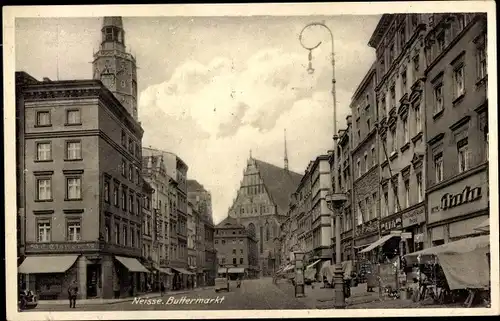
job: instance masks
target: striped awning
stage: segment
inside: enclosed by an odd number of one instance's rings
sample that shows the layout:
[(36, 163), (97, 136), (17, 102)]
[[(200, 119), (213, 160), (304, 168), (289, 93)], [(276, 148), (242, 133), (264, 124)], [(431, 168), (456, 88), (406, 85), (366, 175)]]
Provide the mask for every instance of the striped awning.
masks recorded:
[(397, 236), (399, 235), (392, 234), (388, 234), (390, 235), (386, 235), (381, 238), (364, 249), (359, 252), (361, 253), (365, 253), (370, 251), (382, 245), (386, 242), (393, 237)]
[(237, 274), (240, 273), (244, 273), (244, 270), (246, 269), (242, 268), (229, 268), (228, 271), (228, 273), (233, 273)]

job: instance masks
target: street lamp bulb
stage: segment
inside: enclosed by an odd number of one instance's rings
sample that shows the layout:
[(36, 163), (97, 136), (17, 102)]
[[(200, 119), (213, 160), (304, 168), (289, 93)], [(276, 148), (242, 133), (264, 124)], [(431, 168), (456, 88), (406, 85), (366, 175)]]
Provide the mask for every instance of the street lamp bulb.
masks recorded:
[(310, 64), (307, 70), (308, 74), (312, 75), (313, 74), (314, 74), (315, 69), (313, 68), (312, 67)]

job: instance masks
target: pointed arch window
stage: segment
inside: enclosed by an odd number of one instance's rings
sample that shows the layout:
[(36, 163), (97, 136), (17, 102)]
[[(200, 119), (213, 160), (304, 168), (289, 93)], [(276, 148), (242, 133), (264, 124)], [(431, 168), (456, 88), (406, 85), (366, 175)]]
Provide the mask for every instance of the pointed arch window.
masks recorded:
[(266, 231), (266, 241), (269, 241), (270, 235), (270, 231), (269, 224), (267, 221), (265, 225)]

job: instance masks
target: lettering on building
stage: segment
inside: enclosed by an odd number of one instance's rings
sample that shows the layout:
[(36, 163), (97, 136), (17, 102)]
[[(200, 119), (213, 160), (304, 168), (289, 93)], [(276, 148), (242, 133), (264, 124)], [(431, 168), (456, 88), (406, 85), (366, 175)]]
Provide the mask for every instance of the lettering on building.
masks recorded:
[(402, 226), (402, 220), (401, 216), (398, 216), (386, 221), (381, 223), (381, 231), (386, 231), (401, 228)]
[(446, 193), (442, 196), (440, 206), (440, 210), (445, 210), (462, 205), (468, 203), (473, 202), (481, 198), (481, 187), (471, 188), (470, 186), (466, 186), (462, 192), (463, 193), (453, 195), (453, 194)]

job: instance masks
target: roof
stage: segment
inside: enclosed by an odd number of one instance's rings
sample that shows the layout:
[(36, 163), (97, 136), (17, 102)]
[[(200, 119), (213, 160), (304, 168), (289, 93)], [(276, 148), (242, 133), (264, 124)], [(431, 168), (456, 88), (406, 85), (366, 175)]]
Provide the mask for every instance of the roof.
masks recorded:
[(383, 14), (376, 27), (368, 43), (369, 46), (373, 48), (377, 48), (391, 22), (392, 22), (396, 15), (392, 14)]
[(199, 191), (206, 191), (204, 187), (197, 181), (192, 179), (188, 179), (187, 182), (187, 190), (190, 191), (194, 192)]
[(217, 229), (224, 228), (245, 228), (243, 225), (239, 224), (235, 218), (228, 216), (222, 221), (218, 224), (216, 226)]
[(302, 175), (292, 171), (284, 169), (269, 163), (255, 159), (255, 163), (259, 171), (267, 191), (272, 200), (278, 208), (281, 213), (286, 213), (288, 209), (290, 195), (294, 193), (302, 178)]
[(111, 26), (115, 26), (123, 29), (123, 27), (122, 18), (119, 16), (116, 16), (112, 17), (104, 17), (103, 22), (103, 27)]

